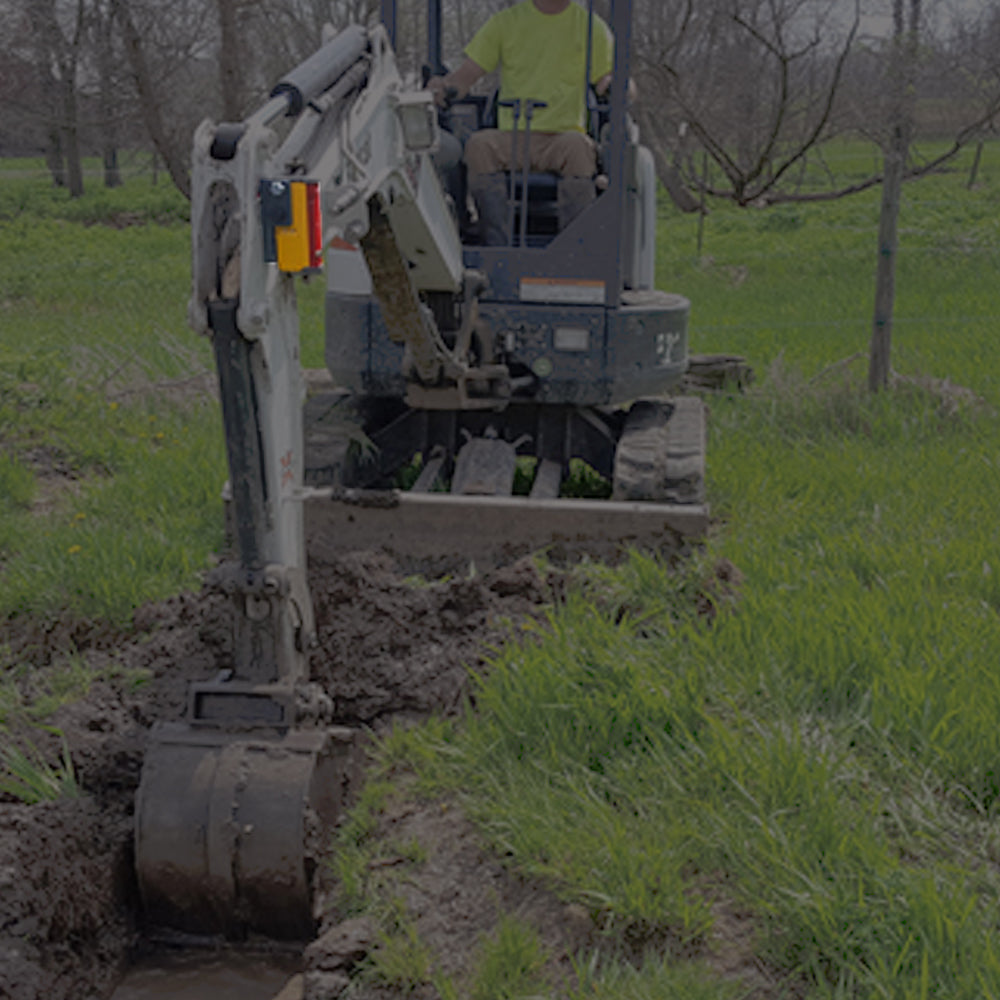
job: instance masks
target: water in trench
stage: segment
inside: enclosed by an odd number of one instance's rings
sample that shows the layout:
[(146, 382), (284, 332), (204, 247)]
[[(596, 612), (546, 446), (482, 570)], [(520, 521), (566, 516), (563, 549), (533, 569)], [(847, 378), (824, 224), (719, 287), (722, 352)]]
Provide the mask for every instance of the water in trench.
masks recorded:
[(287, 956), (247, 954), (237, 952), (161, 951), (142, 958), (129, 968), (110, 1000), (272, 1000), (299, 969), (299, 960)]

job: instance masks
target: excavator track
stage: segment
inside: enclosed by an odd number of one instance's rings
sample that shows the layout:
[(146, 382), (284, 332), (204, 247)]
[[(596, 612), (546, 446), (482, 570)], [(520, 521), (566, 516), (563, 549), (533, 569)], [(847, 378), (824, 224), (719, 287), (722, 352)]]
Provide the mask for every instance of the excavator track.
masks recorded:
[(630, 408), (615, 454), (613, 499), (619, 500), (651, 501), (684, 505), (701, 505), (705, 499), (705, 462), (706, 440), (704, 405), (697, 397), (686, 396), (666, 401), (656, 399), (640, 400)]

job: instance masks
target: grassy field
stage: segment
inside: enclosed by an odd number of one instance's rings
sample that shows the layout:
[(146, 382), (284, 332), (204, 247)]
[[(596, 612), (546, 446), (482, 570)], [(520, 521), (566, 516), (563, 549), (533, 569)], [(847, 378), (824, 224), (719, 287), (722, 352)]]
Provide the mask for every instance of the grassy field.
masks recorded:
[[(1000, 150), (993, 149), (977, 190), (968, 192), (962, 169), (907, 188), (901, 226), (894, 364), (907, 380), (875, 400), (862, 393), (867, 345), (871, 321), (878, 192), (840, 203), (743, 212), (714, 207), (696, 260), (696, 222), (663, 212), (660, 285), (683, 291), (693, 302), (694, 349), (745, 353), (760, 377), (752, 393), (711, 399), (710, 493), (718, 523), (702, 556), (680, 576), (641, 556), (619, 571), (594, 568), (589, 592), (567, 601), (546, 628), (504, 651), (476, 694), (476, 713), (454, 729), (429, 726), (398, 753), (421, 761), (422, 780), (459, 791), (466, 807), (515, 864), (588, 908), (613, 941), (650, 941), (649, 963), (614, 965), (583, 978), (580, 997), (741, 996), (740, 987), (717, 973), (717, 952), (738, 947), (716, 928), (720, 913), (737, 911), (751, 928), (752, 951), (779, 995), (818, 997), (1000, 997), (996, 812), (1000, 793), (998, 563), (998, 368), (992, 361), (1000, 307), (997, 285)], [(733, 594), (709, 582), (719, 559), (734, 563), (744, 578)], [(714, 590), (715, 619), (694, 613), (691, 593)]]
[[(893, 361), (903, 380), (875, 399), (861, 392), (872, 309), (878, 192), (832, 204), (740, 211), (714, 205), (697, 256), (697, 221), (662, 208), (659, 283), (692, 299), (693, 350), (744, 353), (758, 374), (750, 393), (711, 398), (710, 497), (717, 522), (704, 550), (680, 573), (640, 555), (618, 570), (592, 565), (548, 624), (501, 651), (476, 693), (476, 711), (457, 725), (434, 722), (386, 740), (386, 763), (411, 768), (427, 794), (455, 794), (511, 864), (587, 910), (601, 931), (601, 959), (580, 955), (576, 999), (745, 996), (746, 986), (723, 974), (717, 952), (728, 947), (721, 914), (739, 914), (744, 967), (763, 970), (775, 998), (1000, 998), (998, 799), (1000, 795), (999, 549), (994, 497), (998, 485), (1000, 370), (992, 363), (999, 306), (1000, 146), (988, 147), (975, 191), (965, 188), (967, 165), (905, 189)], [(122, 192), (71, 205), (50, 193), (44, 182), (17, 178), (0, 186), (0, 615), (128, 617), (136, 604), (194, 584), (221, 538), (217, 494), (225, 472), (217, 415), (205, 388), (210, 352), (183, 324), (188, 264), (182, 203), (138, 177)], [(484, 950), (479, 996), (553, 995), (531, 929), (512, 924)], [(409, 930), (382, 954), (401, 963), (421, 949)], [(830, 164), (846, 177), (871, 153), (844, 148)], [(316, 332), (305, 336), (306, 363), (320, 363)], [(450, 995), (425, 959), (418, 974)], [(377, 902), (358, 890), (358, 909)]]

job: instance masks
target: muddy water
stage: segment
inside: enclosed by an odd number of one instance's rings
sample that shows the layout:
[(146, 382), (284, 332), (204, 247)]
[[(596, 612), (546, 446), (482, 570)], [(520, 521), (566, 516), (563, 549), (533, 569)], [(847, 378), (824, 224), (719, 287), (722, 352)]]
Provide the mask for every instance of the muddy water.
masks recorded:
[(283, 957), (224, 953), (184, 952), (161, 952), (140, 960), (128, 970), (109, 1000), (270, 1000), (278, 994), (298, 968), (297, 961)]

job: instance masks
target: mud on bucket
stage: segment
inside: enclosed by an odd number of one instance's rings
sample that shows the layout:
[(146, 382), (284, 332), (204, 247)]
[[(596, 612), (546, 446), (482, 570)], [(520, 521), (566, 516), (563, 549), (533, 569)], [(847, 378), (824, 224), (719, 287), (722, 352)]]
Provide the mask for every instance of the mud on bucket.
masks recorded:
[(283, 940), (307, 940), (315, 932), (314, 891), (317, 863), (327, 846), (327, 834), (342, 808), (357, 761), (356, 732), (348, 729), (293, 729), (283, 733), (227, 733), (182, 723), (155, 726), (146, 756), (136, 802), (136, 869), (147, 923), (192, 933), (242, 939), (252, 932)]

